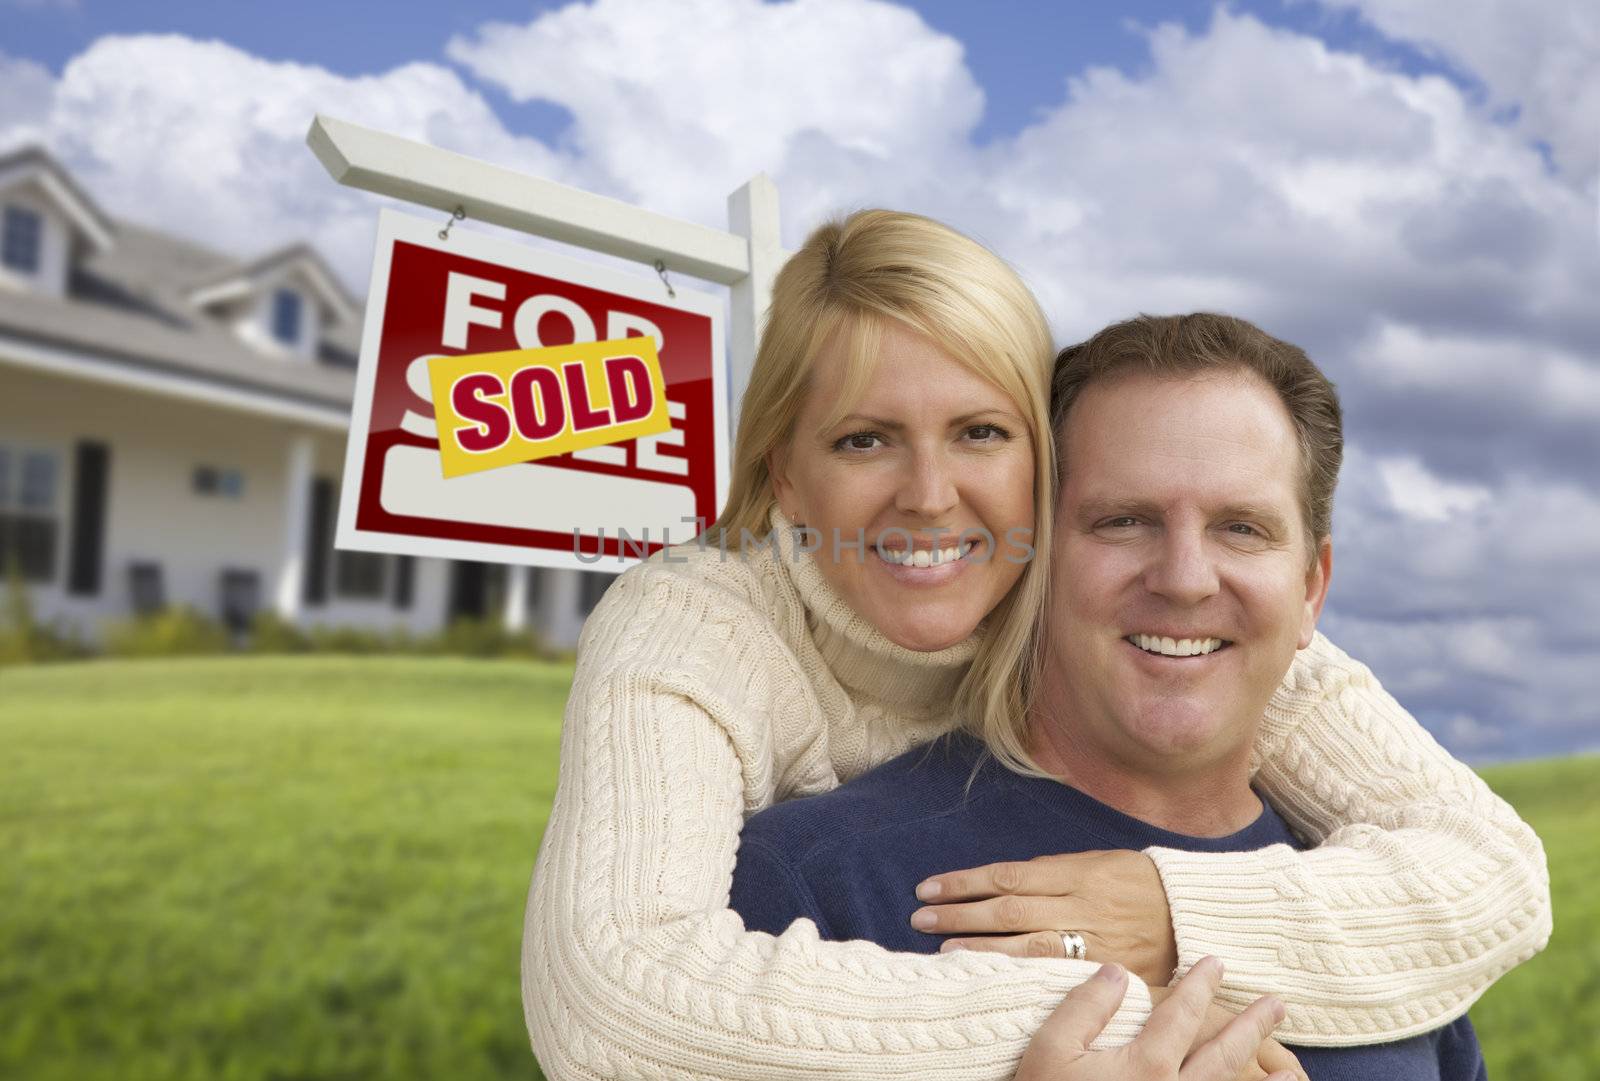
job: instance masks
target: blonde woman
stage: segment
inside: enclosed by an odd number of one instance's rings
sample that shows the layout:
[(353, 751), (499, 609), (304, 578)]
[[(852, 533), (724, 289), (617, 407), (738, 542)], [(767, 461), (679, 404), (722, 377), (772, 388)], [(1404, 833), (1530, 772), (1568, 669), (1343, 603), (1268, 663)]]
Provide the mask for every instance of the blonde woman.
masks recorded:
[[(1301, 654), (1260, 729), (1256, 783), (1294, 827), (1322, 844), (1301, 854), (1124, 852), (1083, 858), (1073, 928), (1090, 944), (1089, 961), (961, 950), (936, 956), (893, 954), (867, 942), (821, 942), (808, 920), (776, 936), (746, 931), (727, 903), (743, 817), (782, 799), (824, 791), (959, 724), (973, 729), (1010, 762), (1031, 688), (1030, 629), (1043, 601), (1054, 479), (1047, 401), (1053, 346), (1034, 298), (998, 256), (952, 230), (919, 216), (867, 210), (817, 230), (781, 271), (737, 431), (732, 491), (724, 515), (700, 543), (682, 546), (620, 576), (586, 624), (565, 718), (559, 784), (530, 891), (523, 947), (523, 998), (534, 1049), (551, 1081), (603, 1078), (1011, 1077), (1032, 1035), (1065, 995), (1113, 960), (1135, 973), (1103, 1038), (1125, 1043), (1151, 1015), (1149, 986), (1213, 953), (1228, 963), (1219, 999), (1238, 1008), (1269, 992), (1287, 1006), (1278, 1038), (1307, 1045), (1366, 1044), (1427, 1031), (1459, 1015), (1498, 975), (1542, 948), (1551, 926), (1543, 852), (1531, 830), (1470, 771), (1444, 753), (1362, 668), (1322, 638)], [(1279, 899), (1264, 917), (1259, 902), (1241, 920), (1232, 899)]]

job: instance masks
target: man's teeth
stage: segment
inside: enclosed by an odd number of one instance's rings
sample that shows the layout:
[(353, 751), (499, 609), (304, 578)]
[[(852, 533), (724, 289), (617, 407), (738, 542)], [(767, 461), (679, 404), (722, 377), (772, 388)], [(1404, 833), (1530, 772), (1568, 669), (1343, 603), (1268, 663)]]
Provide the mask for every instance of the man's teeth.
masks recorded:
[(885, 561), (904, 566), (927, 567), (955, 561), (966, 556), (976, 543), (968, 540), (957, 546), (935, 550), (924, 549), (918, 550), (895, 550), (879, 548), (879, 554)]
[(1221, 638), (1176, 639), (1168, 637), (1140, 634), (1129, 635), (1129, 640), (1141, 649), (1166, 656), (1183, 657), (1208, 654), (1222, 647), (1226, 642)]

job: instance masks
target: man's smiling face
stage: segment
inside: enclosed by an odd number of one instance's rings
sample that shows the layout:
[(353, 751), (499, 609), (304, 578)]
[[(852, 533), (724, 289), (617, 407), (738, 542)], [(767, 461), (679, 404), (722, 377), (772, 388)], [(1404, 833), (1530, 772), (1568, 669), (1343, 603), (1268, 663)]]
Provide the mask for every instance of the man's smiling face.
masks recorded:
[(1327, 544), (1307, 537), (1299, 502), (1301, 455), (1289, 415), (1270, 385), (1241, 369), (1181, 377), (1120, 376), (1086, 387), (1064, 421), (1062, 469), (1047, 629), (1051, 713), (1071, 736), (1128, 767), (1159, 772), (1188, 771), (1247, 756), (1261, 712), (1299, 649), (1310, 641), (1324, 596), (1332, 558)]

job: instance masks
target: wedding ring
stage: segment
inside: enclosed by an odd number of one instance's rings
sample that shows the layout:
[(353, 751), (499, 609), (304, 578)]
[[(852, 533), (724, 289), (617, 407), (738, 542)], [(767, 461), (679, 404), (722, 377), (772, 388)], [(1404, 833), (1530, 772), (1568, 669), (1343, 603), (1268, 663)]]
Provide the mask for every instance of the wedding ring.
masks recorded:
[(1087, 944), (1082, 935), (1074, 931), (1064, 931), (1059, 931), (1065, 958), (1075, 960), (1087, 960)]

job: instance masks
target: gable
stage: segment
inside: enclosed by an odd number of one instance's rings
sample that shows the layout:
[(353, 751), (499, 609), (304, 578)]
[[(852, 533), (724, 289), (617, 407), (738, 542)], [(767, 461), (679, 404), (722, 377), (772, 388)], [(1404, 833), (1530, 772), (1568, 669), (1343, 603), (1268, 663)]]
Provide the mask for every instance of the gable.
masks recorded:
[(114, 228), (111, 222), (52, 159), (41, 150), (28, 149), (0, 158), (0, 202), (4, 202), (7, 195), (15, 195), (20, 202), (31, 197), (50, 207), (74, 235), (94, 251), (107, 251), (114, 244)]

